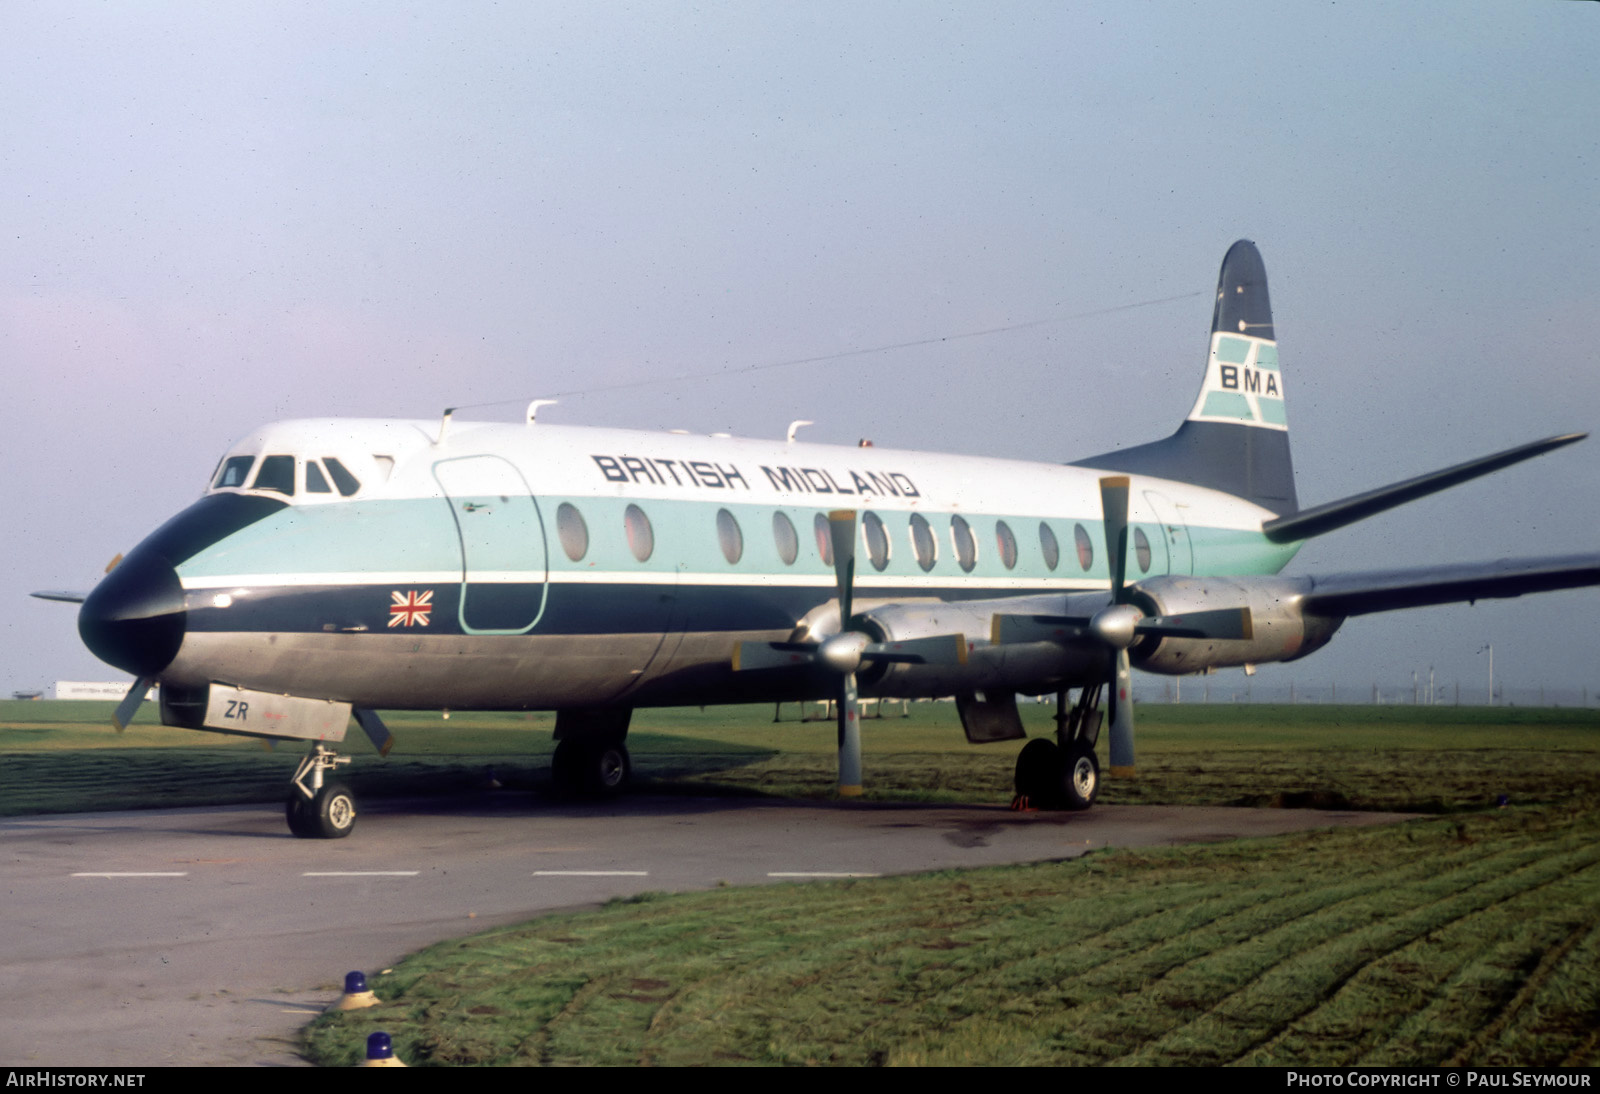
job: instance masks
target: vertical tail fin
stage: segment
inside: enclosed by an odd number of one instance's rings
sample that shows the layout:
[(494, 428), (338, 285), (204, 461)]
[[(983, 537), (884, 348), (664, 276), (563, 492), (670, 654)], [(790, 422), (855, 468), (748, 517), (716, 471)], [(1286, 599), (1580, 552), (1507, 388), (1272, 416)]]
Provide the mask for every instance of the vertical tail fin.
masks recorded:
[(1283, 381), (1279, 366), (1265, 270), (1259, 251), (1251, 241), (1239, 240), (1228, 250), (1221, 267), (1204, 379), (1192, 410), (1177, 432), (1162, 441), (1114, 451), (1074, 462), (1078, 466), (1148, 475), (1204, 486), (1240, 496), (1282, 515), (1298, 511), (1290, 453)]

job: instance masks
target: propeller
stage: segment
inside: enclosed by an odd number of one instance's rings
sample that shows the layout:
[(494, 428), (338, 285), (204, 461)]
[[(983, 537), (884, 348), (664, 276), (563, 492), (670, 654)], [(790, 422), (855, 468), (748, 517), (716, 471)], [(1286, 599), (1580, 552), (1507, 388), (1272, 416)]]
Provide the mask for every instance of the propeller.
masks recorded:
[(1115, 774), (1134, 774), (1134, 727), (1129, 649), (1138, 639), (1149, 636), (1181, 638), (1248, 640), (1253, 637), (1253, 623), (1249, 608), (1213, 609), (1176, 615), (1148, 615), (1136, 604), (1126, 579), (1129, 530), (1128, 517), (1130, 482), (1128, 476), (1107, 476), (1099, 480), (1107, 556), (1110, 568), (1111, 603), (1090, 616), (995, 615), (991, 637), (994, 644), (1095, 639), (1109, 650), (1108, 676), (1111, 684), (1107, 702), (1110, 727), (1111, 770)]
[(853, 587), (855, 568), (856, 512), (838, 509), (828, 515), (841, 627), (840, 632), (820, 641), (741, 642), (733, 650), (732, 669), (739, 671), (820, 664), (837, 674), (838, 746), (838, 789), (840, 796), (858, 796), (861, 792), (859, 708), (856, 673), (864, 663), (966, 663), (966, 637), (958, 634), (880, 643), (863, 631), (848, 629), (853, 615)]
[(1130, 482), (1128, 476), (1109, 476), (1099, 480), (1108, 557), (1111, 570), (1112, 605), (1096, 613), (1089, 623), (1089, 630), (1110, 647), (1111, 688), (1108, 693), (1111, 765), (1113, 775), (1133, 774), (1135, 769), (1133, 705), (1131, 699), (1131, 668), (1128, 651), (1137, 633), (1138, 609), (1128, 602), (1128, 591), (1125, 584), (1128, 540), (1128, 506)]

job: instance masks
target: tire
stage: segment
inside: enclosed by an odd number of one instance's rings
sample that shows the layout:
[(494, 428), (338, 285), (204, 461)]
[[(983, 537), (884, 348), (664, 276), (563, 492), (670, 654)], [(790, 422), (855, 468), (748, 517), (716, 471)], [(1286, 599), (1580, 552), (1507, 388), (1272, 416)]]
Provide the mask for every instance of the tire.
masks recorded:
[(289, 831), (297, 838), (315, 838), (316, 834), (313, 825), (312, 804), (296, 789), (292, 789), (286, 801), (285, 812)]
[(357, 814), (356, 804), (353, 795), (343, 783), (326, 783), (309, 804), (310, 808), (312, 834), (318, 838), (330, 839), (347, 837), (353, 829)]
[(1066, 809), (1079, 811), (1089, 809), (1097, 796), (1099, 783), (1098, 761), (1094, 749), (1082, 741), (1076, 742), (1067, 749), (1059, 780), (1059, 797)]
[(1059, 808), (1063, 761), (1061, 751), (1054, 741), (1044, 738), (1035, 738), (1027, 743), (1019, 754), (1016, 765), (1014, 783), (1016, 795), (1027, 799), (1032, 806), (1040, 808)]
[(631, 777), (631, 759), (623, 743), (602, 744), (577, 738), (569, 738), (558, 742), (551, 763), (552, 778), (558, 792), (569, 797), (603, 798), (614, 797), (625, 790)]
[(587, 790), (593, 797), (604, 798), (616, 797), (625, 790), (631, 778), (631, 759), (627, 750), (621, 743), (596, 746), (586, 753), (586, 766)]

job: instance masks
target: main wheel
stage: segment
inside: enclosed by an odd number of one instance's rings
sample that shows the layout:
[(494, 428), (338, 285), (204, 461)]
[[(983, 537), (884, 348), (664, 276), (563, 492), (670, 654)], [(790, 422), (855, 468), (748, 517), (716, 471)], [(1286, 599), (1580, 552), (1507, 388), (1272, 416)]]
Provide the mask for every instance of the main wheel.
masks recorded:
[(1034, 807), (1047, 808), (1058, 808), (1062, 778), (1062, 760), (1061, 751), (1054, 741), (1044, 738), (1035, 738), (1027, 743), (1019, 754), (1016, 766), (1014, 783), (1016, 794), (1025, 799)]
[(623, 792), (631, 776), (631, 759), (623, 743), (602, 744), (577, 738), (569, 738), (557, 742), (551, 765), (552, 778), (559, 793), (575, 797), (611, 797)]
[(355, 800), (349, 789), (341, 783), (334, 782), (325, 784), (308, 805), (311, 817), (311, 834), (318, 838), (331, 839), (347, 837), (353, 829), (357, 814)]
[(593, 747), (587, 754), (586, 775), (587, 789), (594, 797), (613, 797), (621, 793), (626, 787), (631, 775), (631, 759), (625, 746), (619, 743)]
[(1099, 773), (1097, 757), (1092, 747), (1081, 741), (1077, 741), (1067, 748), (1059, 783), (1059, 797), (1066, 808), (1073, 810), (1086, 810), (1093, 804), (1098, 792)]

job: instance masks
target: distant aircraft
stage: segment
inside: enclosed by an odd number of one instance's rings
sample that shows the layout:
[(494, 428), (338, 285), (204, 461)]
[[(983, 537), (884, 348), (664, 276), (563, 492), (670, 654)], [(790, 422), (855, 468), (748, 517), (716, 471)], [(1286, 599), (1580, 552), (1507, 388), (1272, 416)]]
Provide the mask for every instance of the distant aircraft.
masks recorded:
[(1167, 439), (1061, 465), (903, 451), (774, 441), (536, 424), (537, 401), (519, 424), (327, 419), (273, 423), (244, 438), (221, 459), (203, 496), (136, 546), (88, 595), (35, 594), (82, 602), (78, 628), (90, 651), (137, 678), (114, 718), (121, 728), (156, 682), (164, 725), (311, 743), (287, 799), (288, 826), (298, 837), (343, 837), (355, 823), (356, 801), (331, 773), (351, 714), (384, 753), (391, 740), (375, 709), (555, 710), (554, 781), (571, 791), (614, 792), (628, 780), (627, 729), (635, 707), (837, 699), (840, 794), (860, 793), (858, 697), (954, 697), (968, 738), (976, 743), (1024, 738), (1016, 694), (1057, 695), (1057, 738), (1031, 740), (1018, 756), (1017, 793), (1045, 806), (1087, 808), (1097, 795), (1100, 691), (1107, 686), (1112, 773), (1132, 771), (1135, 755), (1129, 668), (1176, 675), (1299, 658), (1323, 646), (1352, 614), (1600, 584), (1600, 554), (1327, 576), (1276, 576), (1306, 539), (1583, 438), (1559, 435), (1311, 509), (1299, 508), (1291, 465), (1286, 406), (1263, 264), (1254, 244), (1240, 240), (1223, 259), (1202, 386), (1188, 419)]

